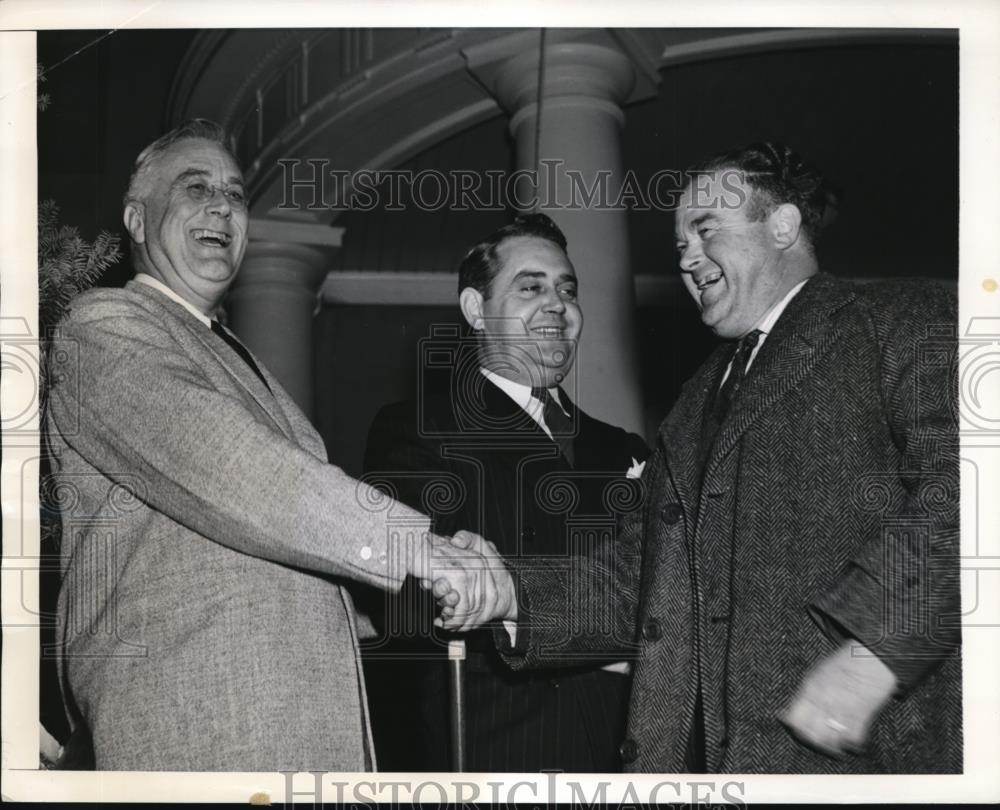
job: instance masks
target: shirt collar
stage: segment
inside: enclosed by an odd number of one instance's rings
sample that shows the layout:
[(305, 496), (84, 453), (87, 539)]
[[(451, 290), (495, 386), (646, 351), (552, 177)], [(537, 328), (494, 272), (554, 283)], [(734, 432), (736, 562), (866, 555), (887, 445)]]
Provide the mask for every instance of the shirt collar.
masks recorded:
[[(480, 372), (505, 393), (523, 410), (537, 422), (541, 416), (543, 404), (533, 396), (531, 387), (514, 381), (481, 367)], [(561, 403), (558, 387), (547, 389), (564, 412), (566, 407)]]
[(148, 274), (142, 273), (137, 273), (134, 277), (135, 281), (139, 282), (158, 290), (172, 300), (184, 307), (206, 325), (210, 327), (212, 319), (192, 304), (179, 295), (160, 280)]
[(802, 288), (808, 279), (804, 279), (788, 291), (784, 297), (771, 308), (761, 321), (755, 328), (766, 335), (770, 333), (782, 313), (789, 303)]

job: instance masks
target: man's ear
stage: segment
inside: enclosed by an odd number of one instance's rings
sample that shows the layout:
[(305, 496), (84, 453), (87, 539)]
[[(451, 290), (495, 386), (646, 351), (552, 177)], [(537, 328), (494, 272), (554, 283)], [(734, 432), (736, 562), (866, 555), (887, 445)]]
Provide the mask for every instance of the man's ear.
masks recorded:
[(144, 207), (142, 203), (136, 202), (130, 202), (125, 207), (123, 215), (123, 222), (133, 242), (137, 244), (143, 244), (145, 240), (144, 227)]
[(778, 248), (783, 249), (789, 248), (797, 242), (801, 229), (801, 213), (796, 205), (786, 203), (778, 206), (770, 215), (771, 230)]
[(471, 328), (475, 331), (482, 331), (484, 327), (483, 324), (483, 304), (484, 300), (482, 295), (479, 291), (472, 287), (466, 287), (461, 292), (459, 298), (460, 308), (465, 319)]

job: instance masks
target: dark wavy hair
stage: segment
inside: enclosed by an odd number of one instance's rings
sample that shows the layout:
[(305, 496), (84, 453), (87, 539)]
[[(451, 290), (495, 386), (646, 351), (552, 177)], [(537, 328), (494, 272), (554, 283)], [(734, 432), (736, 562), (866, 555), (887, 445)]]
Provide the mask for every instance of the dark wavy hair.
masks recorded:
[(470, 286), (479, 291), (485, 299), (490, 297), (490, 287), (500, 268), (497, 253), (502, 242), (512, 237), (527, 236), (541, 238), (553, 243), (566, 253), (567, 249), (567, 241), (564, 234), (550, 217), (542, 213), (518, 215), (513, 222), (498, 229), (470, 249), (460, 262), (458, 273), (458, 292)]
[(156, 139), (142, 150), (136, 159), (126, 192), (123, 199), (125, 205), (142, 198), (141, 187), (154, 161), (176, 142), (191, 139), (204, 139), (219, 145), (238, 163), (223, 127), (217, 123), (208, 119), (196, 118), (190, 119)]
[(761, 221), (780, 204), (793, 203), (801, 213), (803, 229), (812, 244), (816, 242), (832, 209), (836, 207), (838, 195), (815, 167), (807, 163), (795, 152), (784, 144), (768, 142), (757, 142), (741, 148), (716, 154), (688, 168), (685, 173), (688, 182), (697, 175), (727, 170), (734, 170), (741, 173), (753, 192), (746, 211), (748, 219)]

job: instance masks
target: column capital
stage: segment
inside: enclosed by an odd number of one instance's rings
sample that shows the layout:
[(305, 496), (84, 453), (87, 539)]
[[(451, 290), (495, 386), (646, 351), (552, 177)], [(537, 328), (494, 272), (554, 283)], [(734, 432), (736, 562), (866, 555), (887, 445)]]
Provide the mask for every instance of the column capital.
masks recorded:
[[(631, 60), (620, 51), (605, 46), (579, 42), (564, 42), (548, 45), (545, 50), (544, 79), (543, 95), (546, 100), (563, 97), (579, 97), (619, 105), (628, 99), (636, 85), (636, 72)], [(503, 63), (492, 80), (492, 89), (503, 106), (513, 114), (538, 103), (539, 54), (537, 50), (527, 50), (514, 56)]]

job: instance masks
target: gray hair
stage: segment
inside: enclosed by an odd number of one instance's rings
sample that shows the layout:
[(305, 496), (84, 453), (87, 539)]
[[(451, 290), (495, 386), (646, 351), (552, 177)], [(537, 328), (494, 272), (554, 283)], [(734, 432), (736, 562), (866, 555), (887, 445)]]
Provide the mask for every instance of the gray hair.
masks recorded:
[(123, 198), (124, 206), (141, 199), (140, 189), (153, 163), (176, 142), (192, 139), (204, 139), (219, 145), (237, 162), (223, 127), (211, 120), (196, 117), (185, 122), (161, 136), (144, 148), (136, 159), (126, 192)]

